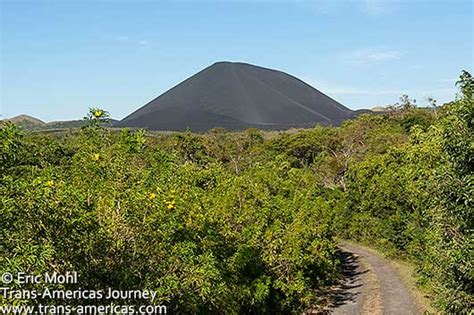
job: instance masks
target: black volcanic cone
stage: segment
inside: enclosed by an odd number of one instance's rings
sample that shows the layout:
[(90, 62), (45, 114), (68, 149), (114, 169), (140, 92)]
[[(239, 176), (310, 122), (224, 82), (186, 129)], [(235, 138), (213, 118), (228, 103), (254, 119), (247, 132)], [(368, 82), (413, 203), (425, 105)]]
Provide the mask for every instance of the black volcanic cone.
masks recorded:
[(204, 131), (217, 127), (221, 127), (231, 130), (239, 130), (251, 127), (266, 129), (286, 129), (294, 127), (313, 127), (316, 123), (337, 125), (342, 121), (353, 116), (353, 112), (339, 103), (300, 80), (288, 74), (278, 71), (243, 63), (218, 62), (194, 75), (158, 97), (125, 118), (117, 125), (121, 127), (137, 127), (155, 130), (184, 130), (188, 128), (193, 131)]

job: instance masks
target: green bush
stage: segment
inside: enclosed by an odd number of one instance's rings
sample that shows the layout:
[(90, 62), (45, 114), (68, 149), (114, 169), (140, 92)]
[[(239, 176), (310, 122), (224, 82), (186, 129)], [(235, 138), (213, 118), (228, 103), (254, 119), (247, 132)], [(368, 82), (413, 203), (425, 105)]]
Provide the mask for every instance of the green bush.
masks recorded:
[[(217, 129), (204, 134), (183, 133), (155, 134), (124, 129), (119, 132), (103, 128), (109, 113), (92, 108), (82, 129), (59, 134), (23, 133), (16, 125), (5, 123), (0, 130), (1, 170), (0, 193), (0, 273), (22, 271), (33, 273), (79, 271), (82, 288), (150, 289), (158, 292), (157, 304), (165, 304), (171, 312), (186, 313), (275, 314), (298, 313), (325, 302), (328, 288), (338, 280), (337, 237), (350, 238), (382, 249), (388, 254), (406, 258), (416, 263), (419, 283), (431, 292), (439, 309), (447, 313), (467, 313), (473, 301), (472, 247), (474, 184), (474, 122), (473, 77), (464, 71), (458, 84), (461, 92), (455, 101), (435, 109), (418, 109), (406, 95), (387, 115), (362, 115), (337, 127), (317, 127), (306, 130), (266, 133), (253, 129), (234, 134)], [(0, 303), (19, 304), (27, 301), (2, 299)]]
[[(264, 142), (259, 132), (251, 131), (241, 135), (221, 135), (206, 139), (187, 133), (171, 135), (158, 146), (141, 131), (124, 130), (118, 134), (91, 123), (77, 133), (62, 137), (23, 135), (11, 124), (2, 129), (2, 148), (5, 159), (1, 184), (1, 216), (0, 271), (42, 273), (46, 271), (79, 271), (81, 286), (93, 289), (109, 287), (120, 289), (151, 289), (159, 291), (155, 303), (167, 305), (170, 310), (185, 313), (221, 312), (226, 313), (296, 313), (318, 302), (322, 291), (337, 279), (337, 264), (331, 217), (332, 209), (317, 185), (317, 177), (307, 170), (293, 168), (278, 159), (252, 156), (251, 151)], [(25, 301), (7, 301), (3, 303), (25, 303)]]
[(405, 255), (417, 263), (420, 283), (428, 286), (436, 296), (436, 304), (442, 310), (449, 313), (464, 313), (471, 307), (474, 278), (472, 272), (473, 268), (472, 259), (474, 180), (474, 119), (473, 78), (464, 71), (459, 82), (461, 93), (456, 101), (444, 106), (437, 121), (429, 127), (423, 126), (411, 126), (409, 142), (392, 148), (386, 154), (367, 154), (360, 162), (352, 164), (347, 178), (348, 186), (347, 194), (349, 211), (343, 212), (347, 226), (343, 235), (362, 241), (378, 245), (392, 254)]

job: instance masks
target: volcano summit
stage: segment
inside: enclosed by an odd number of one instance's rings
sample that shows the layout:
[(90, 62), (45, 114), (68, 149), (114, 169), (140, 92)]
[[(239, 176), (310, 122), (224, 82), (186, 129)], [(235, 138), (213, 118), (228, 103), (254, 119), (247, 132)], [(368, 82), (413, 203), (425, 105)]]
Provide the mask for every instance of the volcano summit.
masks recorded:
[(325, 125), (338, 125), (344, 120), (352, 117), (356, 113), (297, 78), (280, 71), (260, 67), (244, 63), (222, 62), (217, 62), (194, 75), (148, 103), (131, 114), (118, 123), (118, 127), (129, 127), (144, 128), (154, 130), (184, 130), (188, 128), (193, 131), (205, 131), (216, 127), (220, 127), (230, 130), (240, 130), (252, 127), (263, 129), (281, 129), (313, 127), (317, 123)]

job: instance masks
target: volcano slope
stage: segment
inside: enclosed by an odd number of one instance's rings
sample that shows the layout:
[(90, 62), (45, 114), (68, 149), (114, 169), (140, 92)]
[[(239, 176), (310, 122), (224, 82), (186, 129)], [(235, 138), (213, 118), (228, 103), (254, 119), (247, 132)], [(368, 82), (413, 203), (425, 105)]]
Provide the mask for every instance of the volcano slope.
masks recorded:
[(117, 126), (143, 128), (154, 130), (178, 130), (205, 131), (216, 127), (220, 127), (230, 130), (241, 130), (246, 128), (255, 127), (261, 129), (281, 129), (313, 127), (317, 123), (324, 125), (338, 125), (344, 120), (354, 116), (355, 112), (347, 108), (299, 79), (283, 72), (243, 63), (219, 62), (204, 69), (143, 106), (122, 120)]

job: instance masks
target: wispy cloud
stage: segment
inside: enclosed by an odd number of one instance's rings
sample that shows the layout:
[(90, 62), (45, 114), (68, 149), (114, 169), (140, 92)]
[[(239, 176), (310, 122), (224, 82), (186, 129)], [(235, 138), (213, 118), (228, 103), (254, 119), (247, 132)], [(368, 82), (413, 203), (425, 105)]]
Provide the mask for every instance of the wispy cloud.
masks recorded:
[(333, 85), (324, 80), (318, 80), (306, 77), (308, 78), (303, 78), (304, 81), (321, 91), (321, 92), (333, 95), (364, 95), (369, 96), (392, 95), (402, 95), (404, 92), (400, 89), (368, 89), (356, 87), (338, 86)]
[(348, 95), (353, 96), (394, 96), (398, 97), (404, 94), (414, 97), (425, 99), (430, 96), (451, 96), (455, 94), (456, 90), (452, 88), (448, 88), (427, 90), (405, 90), (401, 89), (387, 90), (382, 89), (380, 90), (372, 90), (353, 88), (348, 88), (341, 87), (337, 88), (322, 89), (320, 90), (330, 94), (340, 96)]
[(127, 42), (129, 44), (137, 44), (140, 46), (146, 46), (150, 44), (150, 41), (146, 39), (142, 39), (138, 40), (136, 38), (132, 38), (126, 35), (120, 35), (115, 38), (116, 41), (123, 42), (123, 43)]
[(327, 93), (331, 94), (340, 95), (365, 95), (370, 96), (391, 95), (402, 95), (404, 91), (400, 90), (371, 90), (354, 88), (340, 87), (331, 87), (333, 88), (324, 89)]
[(324, 80), (317, 80), (306, 77), (303, 80), (322, 92), (334, 96), (365, 96), (369, 97), (376, 96), (389, 96), (398, 97), (405, 94), (423, 99), (429, 96), (441, 97), (448, 96), (452, 96), (456, 93), (456, 89), (452, 88), (444, 88), (427, 90), (405, 89), (401, 88), (389, 89), (380, 89), (374, 88), (372, 89), (357, 87), (338, 86), (330, 84)]
[(331, 15), (335, 13), (340, 11), (340, 7), (341, 3), (337, 1), (329, 0), (320, 0), (316, 1), (312, 1), (304, 2), (302, 3), (307, 6), (314, 14), (319, 15)]
[[(368, 16), (383, 16), (392, 13), (396, 8), (396, 0), (346, 0), (342, 1), (330, 0), (295, 0), (296, 3), (300, 3), (310, 9), (314, 13), (318, 15), (338, 15), (349, 10), (349, 11), (353, 12), (354, 10)], [(271, 3), (271, 0), (267, 1)]]
[(394, 50), (389, 50), (370, 48), (360, 49), (344, 54), (343, 57), (347, 62), (355, 64), (369, 64), (380, 63), (400, 59), (402, 55), (401, 52)]
[(361, 1), (362, 11), (367, 14), (373, 16), (377, 16), (384, 15), (391, 12), (393, 9), (393, 1), (385, 0), (363, 0), (365, 1)]
[(447, 78), (445, 79), (441, 79), (437, 81), (440, 83), (450, 83), (455, 84), (458, 79), (459, 78)]

